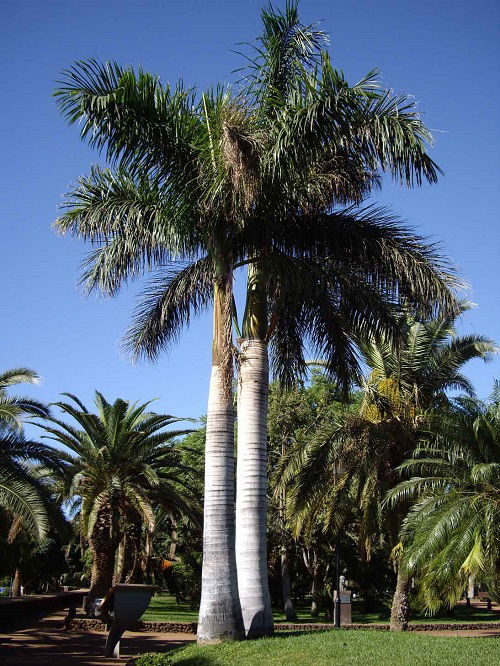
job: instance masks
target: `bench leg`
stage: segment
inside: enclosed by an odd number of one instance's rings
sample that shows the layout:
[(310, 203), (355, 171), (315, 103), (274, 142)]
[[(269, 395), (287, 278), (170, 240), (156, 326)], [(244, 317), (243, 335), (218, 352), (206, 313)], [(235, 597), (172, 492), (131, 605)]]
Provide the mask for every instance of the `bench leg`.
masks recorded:
[(106, 643), (105, 650), (105, 656), (110, 657), (119, 658), (120, 640), (125, 630), (125, 628), (118, 624), (113, 622), (109, 631)]

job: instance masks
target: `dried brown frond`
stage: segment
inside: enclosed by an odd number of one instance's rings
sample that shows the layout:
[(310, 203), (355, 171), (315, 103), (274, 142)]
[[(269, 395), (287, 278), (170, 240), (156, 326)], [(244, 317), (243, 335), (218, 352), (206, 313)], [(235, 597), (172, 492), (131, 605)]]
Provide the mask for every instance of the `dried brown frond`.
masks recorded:
[(223, 123), (221, 145), (221, 150), (224, 163), (228, 172), (238, 200), (246, 211), (251, 207), (255, 200), (258, 192), (260, 155), (262, 142), (262, 134), (249, 127), (249, 119), (243, 110), (234, 106)]

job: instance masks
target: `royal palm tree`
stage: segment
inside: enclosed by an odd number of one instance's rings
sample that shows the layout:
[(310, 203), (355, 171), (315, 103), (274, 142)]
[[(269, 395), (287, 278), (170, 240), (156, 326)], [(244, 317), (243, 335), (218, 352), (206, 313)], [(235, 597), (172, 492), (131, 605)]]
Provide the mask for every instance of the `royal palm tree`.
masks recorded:
[(116, 555), (117, 549), (138, 551), (140, 533), (133, 529), (125, 532), (125, 526), (144, 525), (148, 543), (154, 528), (153, 506), (164, 505), (168, 510), (195, 515), (196, 507), (189, 495), (189, 483), (183, 492), (179, 485), (181, 473), (188, 471), (180, 463), (171, 441), (188, 430), (164, 430), (182, 419), (146, 411), (151, 403), (132, 404), (120, 399), (111, 404), (97, 391), (95, 401), (97, 413), (91, 413), (75, 395), (65, 394), (72, 401), (54, 403), (77, 423), (75, 427), (53, 416), (47, 417), (48, 423), (39, 423), (48, 438), (56, 441), (67, 449), (59, 452), (64, 466), (59, 477), (63, 483), (63, 498), (70, 500), (72, 512), (78, 514), (82, 537), (87, 539), (92, 553), (91, 584), (88, 597), (90, 611), (96, 598), (103, 597), (112, 584), (115, 567), (122, 569), (123, 563)]
[[(387, 326), (387, 307), (384, 318), (376, 292), (381, 285), (386, 302), (395, 301), (397, 292), (410, 293), (420, 307), (439, 302), (438, 292), (418, 291), (418, 269), (408, 248), (397, 258), (397, 249), (390, 259), (381, 255), (369, 265), (364, 262), (365, 249), (375, 226), (336, 223), (330, 216), (336, 205), (360, 201), (379, 181), (379, 172), (386, 171), (407, 186), (436, 181), (439, 170), (427, 153), (426, 143), (432, 138), (407, 96), (398, 97), (378, 86), (373, 71), (355, 86), (349, 86), (342, 73), (334, 69), (324, 48), (326, 37), (313, 25), (307, 26), (300, 22), (296, 1), (290, 1), (282, 13), (269, 6), (262, 11), (263, 31), (246, 74), (244, 92), (266, 140), (258, 145), (258, 188), (253, 210), (256, 219), (276, 235), (276, 225), (296, 223), (294, 244), (287, 247), (265, 238), (255, 250), (248, 271), (247, 299), (242, 327), (238, 393), (238, 443), (236, 541), (239, 591), (245, 628), (253, 634), (268, 633), (272, 625), (266, 570), (266, 443), (268, 367), (268, 344), (270, 339), (274, 360), (282, 378), (304, 372), (303, 339), (307, 335), (328, 360), (328, 373), (346, 387), (359, 374), (353, 342), (361, 329), (381, 330), (380, 320)], [(428, 256), (426, 284), (445, 282), (437, 269), (432, 275), (432, 259)], [(270, 261), (273, 251), (287, 254), (288, 265), (280, 270)], [(375, 241), (385, 245), (390, 234)], [(442, 288), (440, 296), (450, 300)], [(330, 260), (317, 261), (319, 255)]]
[(66, 73), (63, 87), (57, 92), (62, 109), (71, 123), (83, 117), (82, 136), (98, 148), (104, 147), (116, 171), (93, 169), (89, 177), (81, 179), (70, 200), (68, 211), (57, 221), (57, 228), (102, 245), (90, 258), (85, 283), (114, 294), (126, 280), (154, 266), (169, 266), (157, 276), (143, 307), (153, 307), (158, 316), (152, 325), (154, 346), (147, 332), (140, 334), (138, 348), (155, 357), (159, 346), (174, 341), (183, 326), (189, 323), (191, 312), (213, 304), (212, 368), (207, 415), (204, 520), (204, 562), (198, 638), (204, 643), (241, 634), (241, 613), (238, 600), (234, 543), (234, 417), (231, 393), (232, 369), (232, 342), (231, 325), (233, 252), (239, 250), (231, 240), (247, 198), (244, 189), (235, 194), (233, 167), (239, 164), (238, 142), (232, 142), (230, 128), (237, 126), (247, 148), (248, 118), (224, 89), (201, 95), (178, 88), (162, 87), (157, 77), (120, 68), (117, 64), (79, 63)]
[[(368, 554), (373, 536), (381, 532), (394, 548), (399, 542), (399, 533), (408, 506), (399, 505), (396, 511), (383, 510), (384, 495), (398, 483), (398, 468), (418, 446), (429, 412), (448, 403), (446, 390), (460, 389), (472, 395), (472, 386), (461, 370), (465, 363), (474, 358), (487, 359), (495, 349), (494, 344), (483, 336), (456, 336), (452, 318), (439, 318), (427, 321), (417, 321), (407, 314), (400, 318), (400, 327), (405, 332), (404, 342), (397, 347), (389, 343), (371, 341), (361, 346), (364, 359), (371, 372), (363, 387), (364, 398), (358, 413), (349, 412), (329, 421), (305, 442), (299, 442), (287, 465), (281, 482), (292, 484), (292, 500), (290, 509), (299, 528), (320, 515), (326, 529), (339, 527), (336, 512), (349, 498), (357, 503), (361, 512), (361, 546)], [(391, 618), (391, 629), (406, 629), (409, 615), (408, 595), (410, 580), (404, 568), (399, 568)], [(338, 464), (341, 460), (344, 473), (337, 475)]]
[(404, 520), (401, 535), (403, 547), (401, 563), (408, 575), (416, 578), (421, 598), (429, 612), (435, 612), (444, 602), (452, 606), (459, 601), (470, 575), (487, 583), (491, 596), (498, 600), (500, 596), (500, 386), (497, 382), (489, 404), (470, 397), (457, 398), (450, 409), (437, 414), (431, 423), (428, 435), (417, 448), (412, 457), (399, 467), (400, 472), (412, 478), (403, 481), (389, 492), (387, 502), (392, 508), (400, 503), (415, 502)]
[[(406, 181), (436, 178), (436, 168), (425, 152), (426, 131), (410, 104), (383, 91), (376, 92), (372, 75), (351, 88), (323, 55), (321, 77), (298, 66), (314, 59), (309, 39), (318, 45), (319, 32), (300, 42), (302, 27), (295, 18), (286, 68), (291, 91), (265, 84), (256, 76), (245, 102), (223, 91), (198, 96), (183, 89), (163, 88), (156, 77), (89, 60), (70, 69), (58, 94), (63, 111), (71, 122), (84, 118), (81, 135), (97, 148), (103, 148), (115, 171), (94, 169), (71, 194), (68, 211), (58, 222), (58, 228), (103, 245), (89, 257), (84, 282), (114, 294), (125, 280), (181, 257), (188, 265), (160, 270), (146, 294), (129, 337), (134, 350), (153, 357), (175, 338), (194, 313), (214, 302), (213, 366), (207, 427), (203, 591), (200, 611), (199, 640), (208, 641), (237, 636), (239, 615), (234, 554), (233, 413), (230, 395), (231, 355), (232, 274), (235, 267), (248, 263), (250, 278), (242, 331), (240, 403), (241, 455), (238, 508), (240, 544), (238, 557), (246, 633), (269, 633), (272, 628), (265, 554), (265, 418), (267, 383), (267, 342), (271, 335), (277, 374), (285, 379), (304, 367), (303, 338), (306, 332), (328, 357), (332, 372), (345, 378), (357, 368), (350, 335), (369, 326), (395, 334), (389, 311), (395, 294), (401, 291), (417, 304), (451, 304), (450, 277), (440, 270), (437, 254), (378, 210), (331, 212), (331, 200), (348, 201), (361, 196), (375, 179), (372, 173), (375, 164), (385, 166)], [(269, 111), (271, 98), (279, 92), (282, 99)], [(358, 157), (351, 148), (355, 143), (365, 147)], [(350, 122), (359, 130), (351, 136), (347, 130)], [(298, 64), (297, 51), (304, 48), (306, 54)]]

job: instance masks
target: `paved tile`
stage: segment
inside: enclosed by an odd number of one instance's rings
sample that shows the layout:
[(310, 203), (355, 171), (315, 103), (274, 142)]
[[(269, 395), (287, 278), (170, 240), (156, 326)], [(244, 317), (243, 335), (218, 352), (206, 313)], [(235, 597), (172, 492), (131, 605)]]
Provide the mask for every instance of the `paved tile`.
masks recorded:
[(10, 634), (0, 634), (0, 663), (6, 666), (23, 665), (72, 666), (76, 664), (83, 666), (109, 666), (114, 663), (125, 663), (130, 659), (143, 653), (158, 651), (163, 652), (195, 640), (195, 636), (190, 634), (126, 632), (121, 642), (121, 660), (113, 660), (104, 658), (105, 633), (97, 631), (67, 631), (62, 628), (66, 611), (59, 611), (45, 617), (34, 624), (32, 628), (15, 631)]

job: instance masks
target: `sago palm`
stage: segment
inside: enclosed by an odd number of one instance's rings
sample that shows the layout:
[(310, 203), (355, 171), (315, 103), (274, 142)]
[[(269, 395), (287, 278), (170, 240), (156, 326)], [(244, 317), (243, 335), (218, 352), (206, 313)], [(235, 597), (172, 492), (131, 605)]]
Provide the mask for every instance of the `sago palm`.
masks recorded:
[[(138, 544), (131, 538), (127, 541), (124, 525), (144, 525), (148, 542), (154, 529), (153, 506), (162, 504), (172, 511), (194, 514), (197, 508), (190, 498), (189, 490), (179, 485), (180, 475), (184, 472), (171, 442), (174, 438), (189, 431), (164, 429), (180, 420), (171, 416), (147, 412), (150, 403), (132, 404), (120, 399), (110, 404), (100, 393), (96, 392), (97, 413), (90, 412), (79, 399), (68, 393), (71, 403), (59, 402), (54, 404), (77, 423), (75, 427), (53, 416), (48, 418), (49, 423), (39, 423), (48, 438), (56, 441), (65, 447), (59, 454), (64, 465), (60, 478), (64, 485), (63, 497), (70, 500), (72, 510), (78, 513), (82, 537), (88, 540), (93, 555), (89, 607), (96, 597), (102, 597), (112, 584), (115, 567), (123, 565), (116, 559), (116, 552), (120, 544), (124, 550), (138, 550)], [(129, 536), (139, 538), (140, 534), (130, 531)]]
[(403, 546), (402, 567), (417, 580), (419, 595), (428, 610), (434, 613), (444, 602), (453, 607), (461, 597), (470, 575), (487, 584), (492, 597), (498, 600), (500, 596), (500, 388), (497, 382), (489, 404), (469, 397), (455, 399), (451, 408), (436, 415), (426, 438), (415, 451), (413, 457), (398, 467), (401, 473), (412, 478), (403, 481), (389, 492), (387, 502), (391, 507), (402, 503), (415, 502), (404, 521), (401, 533)]

